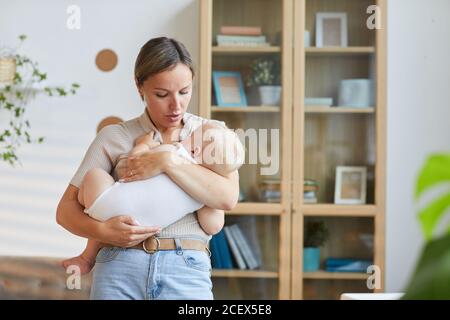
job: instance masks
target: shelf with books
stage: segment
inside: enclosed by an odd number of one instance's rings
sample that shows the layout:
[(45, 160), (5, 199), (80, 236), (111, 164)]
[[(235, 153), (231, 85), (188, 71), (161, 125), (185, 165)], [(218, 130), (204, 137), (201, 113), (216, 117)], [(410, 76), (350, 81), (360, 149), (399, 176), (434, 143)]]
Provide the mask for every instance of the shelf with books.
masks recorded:
[[(212, 267), (212, 274), (214, 287), (223, 283), (222, 279), (229, 279), (234, 285), (234, 287), (240, 287), (239, 291), (245, 291), (246, 289), (242, 281), (246, 279), (273, 280), (279, 281), (280, 274), (278, 269), (279, 243), (279, 231), (280, 225), (278, 217), (262, 216), (232, 216), (226, 218), (226, 224), (223, 230), (211, 239), (210, 244)], [(222, 294), (229, 297), (233, 297), (234, 292), (222, 292)], [(272, 284), (265, 288), (269, 291)], [(228, 291), (232, 291), (232, 288), (227, 288)], [(232, 281), (239, 279), (239, 282)], [(262, 285), (260, 281), (258, 285)]]
[[(293, 164), (293, 195), (302, 193), (303, 197), (293, 197), (292, 218), (292, 268), (291, 297), (295, 299), (339, 299), (342, 292), (372, 292), (365, 281), (370, 275), (356, 269), (356, 265), (364, 266), (370, 261), (384, 271), (385, 160), (386, 56), (386, 0), (297, 0), (294, 6), (294, 87), (299, 89), (294, 91), (293, 142)], [(307, 222), (313, 219), (325, 220), (332, 237), (320, 251), (322, 268), (314, 272), (304, 272), (303, 265), (305, 257), (316, 251), (303, 248)], [(338, 39), (329, 37), (346, 32), (348, 42), (341, 39), (341, 47), (320, 47), (320, 26), (324, 13), (332, 13), (343, 18), (344, 23), (328, 20), (328, 27), (334, 23), (346, 27), (337, 32), (323, 33), (322, 41), (330, 43)], [(325, 267), (326, 262), (344, 263), (345, 258), (356, 263), (347, 269), (356, 272), (329, 272), (334, 266)], [(381, 28), (368, 28), (367, 23), (371, 15), (366, 12), (373, 4), (382, 15), (375, 17)], [(376, 291), (382, 290), (385, 276), (381, 275), (381, 286)], [(307, 180), (315, 183), (307, 185)]]

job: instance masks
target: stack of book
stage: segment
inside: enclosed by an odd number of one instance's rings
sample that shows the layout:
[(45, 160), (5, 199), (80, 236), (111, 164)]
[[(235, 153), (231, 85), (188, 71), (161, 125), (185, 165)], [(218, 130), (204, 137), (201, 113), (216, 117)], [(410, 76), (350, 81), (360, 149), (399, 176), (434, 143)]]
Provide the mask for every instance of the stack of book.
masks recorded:
[(306, 179), (305, 181), (304, 179), (303, 202), (305, 203), (309, 203), (309, 204), (313, 203), (317, 203), (317, 197), (318, 185), (317, 181), (310, 179)]
[(255, 253), (255, 249), (251, 247), (249, 242), (240, 228), (236, 223), (232, 225), (226, 226), (217, 234), (212, 237), (210, 244), (212, 267), (219, 269), (231, 269), (236, 267), (240, 269), (255, 269), (261, 266), (261, 262)]
[(233, 46), (256, 47), (262, 47), (271, 45), (266, 41), (266, 36), (262, 34), (261, 27), (234, 26), (222, 26), (220, 29), (220, 34), (217, 35), (217, 46)]
[(274, 203), (279, 203), (281, 199), (281, 187), (280, 180), (278, 179), (274, 179), (272, 180), (265, 180), (259, 185), (260, 193), (260, 197), (261, 201), (265, 202)]

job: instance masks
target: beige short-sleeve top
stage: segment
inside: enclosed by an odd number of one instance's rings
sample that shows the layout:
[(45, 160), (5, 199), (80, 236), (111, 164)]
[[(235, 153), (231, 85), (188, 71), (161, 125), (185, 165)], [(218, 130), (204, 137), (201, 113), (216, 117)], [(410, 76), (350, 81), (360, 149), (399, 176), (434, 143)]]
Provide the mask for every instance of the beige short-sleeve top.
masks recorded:
[[(117, 180), (115, 168), (120, 159), (127, 156), (128, 152), (134, 147), (134, 142), (137, 137), (154, 130), (156, 139), (163, 143), (161, 135), (151, 120), (147, 112), (145, 110), (142, 115), (136, 118), (117, 124), (106, 126), (99, 132), (89, 147), (79, 167), (70, 182), (71, 185), (79, 188), (82, 180), (87, 171), (93, 168), (100, 168), (110, 173)], [(170, 237), (188, 235), (194, 235), (209, 241), (210, 236), (203, 231), (198, 222), (195, 212), (187, 215), (171, 225), (161, 230), (160, 237)], [(206, 119), (186, 112), (183, 117), (183, 127), (180, 132), (180, 141), (182, 141), (191, 135), (195, 129), (208, 122), (215, 122), (224, 125), (224, 123), (216, 120)]]

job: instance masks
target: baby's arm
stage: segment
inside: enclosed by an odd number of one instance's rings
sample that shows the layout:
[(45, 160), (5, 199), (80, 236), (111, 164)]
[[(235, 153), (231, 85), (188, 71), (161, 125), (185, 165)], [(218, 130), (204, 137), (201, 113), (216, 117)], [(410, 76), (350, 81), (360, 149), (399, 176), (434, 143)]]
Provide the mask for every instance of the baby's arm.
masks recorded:
[(224, 224), (224, 210), (215, 209), (205, 206), (198, 210), (197, 211), (197, 215), (199, 223), (202, 228), (207, 234), (212, 235), (217, 234), (223, 228)]

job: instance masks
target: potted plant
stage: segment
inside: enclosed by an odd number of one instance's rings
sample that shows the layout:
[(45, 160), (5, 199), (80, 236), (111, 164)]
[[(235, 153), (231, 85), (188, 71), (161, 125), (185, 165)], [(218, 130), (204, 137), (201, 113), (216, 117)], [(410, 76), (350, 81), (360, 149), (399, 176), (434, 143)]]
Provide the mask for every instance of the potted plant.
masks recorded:
[[(246, 84), (250, 87), (250, 93), (254, 93), (256, 88), (258, 102), (256, 104), (276, 106), (280, 104), (281, 91), (280, 80), (280, 71), (278, 59), (258, 58), (251, 63), (250, 68), (250, 72), (246, 80)], [(252, 100), (251, 95), (249, 100)]]
[(329, 236), (329, 233), (324, 221), (307, 221), (305, 229), (304, 241), (303, 260), (303, 268), (304, 272), (310, 272), (317, 271), (320, 266), (320, 247), (325, 243)]
[[(405, 295), (401, 298), (407, 300), (411, 299), (415, 300), (417, 299), (450, 300), (450, 230), (449, 226), (450, 190), (442, 187), (450, 185), (450, 153), (443, 154), (434, 154), (429, 157), (421, 169), (417, 179), (415, 190), (415, 197), (416, 201), (422, 200), (424, 204), (421, 208), (418, 216), (426, 241), (417, 263), (416, 268), (406, 289)], [(442, 188), (442, 192), (437, 191), (440, 186)]]
[(30, 121), (24, 118), (26, 107), (32, 98), (39, 92), (45, 93), (49, 96), (63, 97), (69, 94), (75, 94), (79, 86), (77, 83), (72, 83), (70, 88), (41, 86), (47, 78), (47, 74), (40, 71), (37, 63), (26, 56), (17, 53), (18, 49), (26, 39), (26, 35), (19, 36), (20, 43), (16, 48), (4, 47), (0, 48), (0, 112), (10, 121), (5, 121), (0, 127), (0, 161), (4, 161), (12, 165), (16, 164), (19, 160), (16, 152), (22, 143), (42, 143), (44, 138), (33, 139), (29, 133)]

